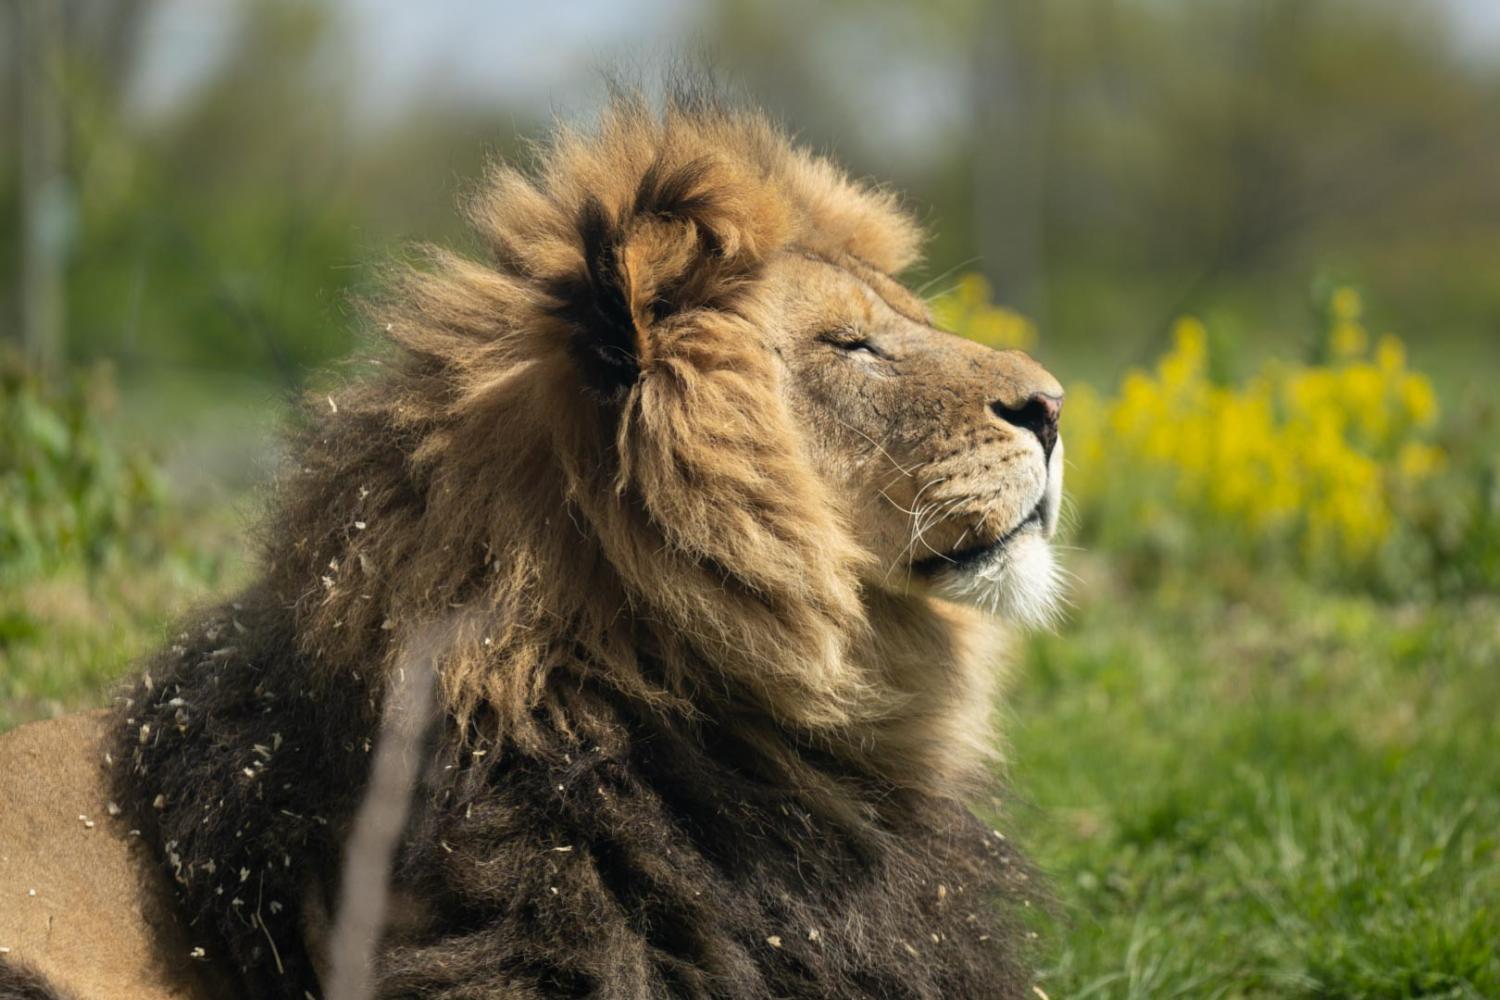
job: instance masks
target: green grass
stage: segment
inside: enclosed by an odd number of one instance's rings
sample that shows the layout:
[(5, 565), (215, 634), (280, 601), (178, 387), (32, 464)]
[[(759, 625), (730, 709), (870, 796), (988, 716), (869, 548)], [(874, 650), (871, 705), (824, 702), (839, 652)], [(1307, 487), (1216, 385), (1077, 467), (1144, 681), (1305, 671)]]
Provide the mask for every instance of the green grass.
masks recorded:
[(182, 513), (170, 549), (147, 564), (132, 565), (117, 561), (91, 571), (75, 568), (0, 589), (0, 730), (25, 722), (107, 702), (111, 686), (136, 658), (167, 639), (174, 620), (198, 601), (229, 590), (245, 577), (246, 565), (233, 529), (240, 520), (231, 506), (204, 511)]
[[(1057, 903), (1036, 918), (1050, 997), (1500, 997), (1500, 736), (1500, 597), (1443, 605), (1395, 605), (1319, 591), (1289, 579), (1204, 587), (1198, 578), (1166, 578), (1144, 592), (1127, 591), (1095, 556), (1085, 561), (1075, 617), (1061, 632), (1027, 642), (1023, 675), (1006, 708), (1016, 793), (1009, 820), (1051, 880)], [(232, 516), (203, 515), (197, 562), (171, 559), (153, 567), (110, 570), (91, 582), (69, 574), (29, 586), (0, 599), (0, 727), (99, 702), (131, 658), (166, 637), (171, 617), (209, 592), (226, 589), (244, 576)]]
[(264, 463), (266, 408), (248, 405), (266, 390), (245, 389), (223, 380), (212, 386), (214, 406), (161, 378), (116, 397), (116, 383), (100, 372), (86, 379), (73, 374), (53, 386), (27, 376), (0, 355), (0, 522), (0, 700), (0, 728), (107, 701), (109, 686), (135, 658), (165, 639), (174, 619), (196, 601), (236, 585), (246, 571), (241, 535), (247, 507), (247, 472)]
[(1487, 598), (1449, 605), (1395, 605), (1314, 590), (1289, 579), (1259, 581), (1241, 591), (1196, 579), (1164, 579), (1146, 593), (1126, 593), (1099, 566), (1084, 575), (1079, 612), (1063, 633), (1030, 642), (1025, 676), (1008, 708), (1022, 839), (1052, 877), (1058, 904), (1038, 929), (1047, 946), (1043, 987), (1052, 997), (1500, 997), (1500, 639), (1500, 600)]
[[(1006, 820), (1050, 877), (1056, 904), (1035, 917), (1049, 997), (1494, 997), (1500, 989), (1500, 596), (1406, 604), (1316, 589), (1291, 577), (1231, 568), (1158, 571), (1130, 583), (1106, 553), (1076, 556), (1078, 609), (1059, 634), (1033, 637), (1020, 649), (1021, 677), (1005, 707), (1015, 799)], [(196, 602), (244, 580), (247, 494), (220, 488), (177, 499), (167, 553), (147, 566), (116, 560), (89, 574), (77, 568), (0, 590), (0, 728), (102, 702), (133, 658), (168, 637), (172, 620)], [(205, 467), (217, 457), (241, 474), (266, 426), (249, 417), (200, 437), (189, 423), (150, 413), (133, 424), (127, 409), (121, 427), (177, 427), (166, 463)]]

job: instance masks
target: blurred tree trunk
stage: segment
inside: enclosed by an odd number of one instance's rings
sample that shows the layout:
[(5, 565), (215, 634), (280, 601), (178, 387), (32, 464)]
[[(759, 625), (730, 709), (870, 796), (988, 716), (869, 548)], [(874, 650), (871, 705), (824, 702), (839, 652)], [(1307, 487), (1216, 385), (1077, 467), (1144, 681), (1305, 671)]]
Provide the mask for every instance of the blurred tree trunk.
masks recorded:
[(54, 0), (17, 0), (20, 84), (21, 275), (20, 286), (22, 343), (29, 361), (43, 373), (54, 371), (63, 353), (63, 260), (68, 224), (68, 189), (63, 169), (62, 52), (62, 9)]
[(138, 64), (145, 28), (153, 3), (149, 0), (110, 0), (106, 4), (93, 0), (74, 0), (65, 5), (65, 33), (71, 49), (88, 53), (97, 83), (105, 95), (114, 97), (116, 113), (123, 104), (128, 86)]
[(994, 287), (997, 299), (1023, 311), (1043, 326), (1047, 313), (1045, 259), (1046, 183), (1049, 97), (1046, 70), (1044, 0), (1015, 0), (981, 4), (973, 51), (972, 94), (974, 144), (973, 199), (975, 242), (981, 269)]

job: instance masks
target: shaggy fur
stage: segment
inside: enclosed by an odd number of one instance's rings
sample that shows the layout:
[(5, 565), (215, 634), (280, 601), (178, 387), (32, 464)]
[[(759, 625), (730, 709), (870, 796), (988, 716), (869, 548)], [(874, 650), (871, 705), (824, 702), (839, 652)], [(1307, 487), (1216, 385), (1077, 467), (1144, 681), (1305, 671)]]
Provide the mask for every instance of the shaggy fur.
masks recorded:
[(32, 970), (8, 961), (4, 956), (0, 954), (0, 1000), (72, 1000), (69, 996), (61, 992)]
[[(958, 803), (983, 772), (991, 672), (979, 617), (916, 592), (880, 588), (881, 562), (821, 453), (785, 383), (797, 369), (762, 333), (785, 325), (771, 276), (790, 265), (826, 269), (911, 327), (926, 322), (922, 305), (887, 277), (913, 261), (919, 234), (890, 195), (852, 182), (826, 161), (796, 149), (761, 117), (679, 98), (662, 115), (621, 97), (594, 131), (561, 130), (529, 171), (497, 169), (470, 213), (491, 257), (486, 264), (431, 250), (427, 268), (402, 274), (372, 317), (391, 345), (346, 386), (314, 403), (267, 524), (262, 580), (234, 603), (207, 612), (150, 662), (118, 712), (118, 791), (178, 885), (185, 910), (256, 997), (317, 994), (318, 945), (349, 821), (364, 783), (386, 679), (417, 635), (439, 628), (441, 725), (396, 875), (397, 916), (382, 947), (381, 997), (982, 997), (1023, 995), (1028, 978), (1002, 904), (1025, 892), (1026, 877), (1003, 840)], [(973, 354), (964, 370), (988, 374), (1000, 362)]]

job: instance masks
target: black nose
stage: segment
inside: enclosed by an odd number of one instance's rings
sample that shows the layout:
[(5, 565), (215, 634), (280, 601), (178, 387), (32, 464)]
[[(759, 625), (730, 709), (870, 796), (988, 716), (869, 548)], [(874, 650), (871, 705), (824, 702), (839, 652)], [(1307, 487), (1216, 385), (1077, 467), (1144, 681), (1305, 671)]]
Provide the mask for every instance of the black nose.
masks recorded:
[(1045, 457), (1049, 458), (1058, 438), (1058, 423), (1063, 401), (1063, 397), (1039, 392), (1034, 394), (1021, 407), (1010, 407), (999, 401), (990, 403), (991, 410), (1003, 420), (1017, 427), (1031, 431), (1041, 443)]

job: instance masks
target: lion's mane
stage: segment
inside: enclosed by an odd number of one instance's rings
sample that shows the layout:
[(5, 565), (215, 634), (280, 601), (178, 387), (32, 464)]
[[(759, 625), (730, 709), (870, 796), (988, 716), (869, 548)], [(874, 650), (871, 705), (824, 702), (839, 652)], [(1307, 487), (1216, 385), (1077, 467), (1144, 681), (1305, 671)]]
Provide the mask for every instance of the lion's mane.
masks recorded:
[(977, 997), (1018, 995), (1026, 978), (1001, 903), (1026, 881), (1006, 843), (957, 802), (989, 736), (975, 723), (974, 624), (957, 612), (923, 613), (861, 587), (868, 560), (815, 473), (755, 329), (773, 320), (756, 279), (769, 255), (787, 249), (856, 257), (887, 273), (912, 262), (919, 234), (890, 194), (855, 183), (756, 115), (681, 96), (660, 113), (620, 96), (593, 130), (560, 129), (527, 170), (498, 167), (470, 207), (484, 262), (433, 249), (369, 309), (385, 344), (307, 412), (265, 525), (262, 578), (235, 601), (202, 614), (148, 664), (118, 709), (117, 786), (215, 957), (241, 969), (252, 997), (317, 993), (308, 919), (333, 897), (344, 837), (363, 786), (387, 681), (418, 635), (441, 635), (436, 663), (442, 719), (394, 880), (402, 903), (382, 949), (381, 996)]

